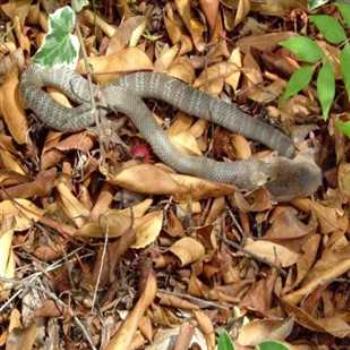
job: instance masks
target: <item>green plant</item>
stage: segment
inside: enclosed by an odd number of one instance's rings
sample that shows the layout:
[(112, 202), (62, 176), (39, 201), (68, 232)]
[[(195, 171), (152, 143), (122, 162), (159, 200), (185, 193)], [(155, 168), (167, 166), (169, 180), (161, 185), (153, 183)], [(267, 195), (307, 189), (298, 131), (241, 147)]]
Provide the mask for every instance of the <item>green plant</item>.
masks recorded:
[[(329, 113), (335, 97), (335, 76), (332, 64), (327, 56), (318, 44), (313, 40), (306, 36), (297, 35), (281, 42), (280, 45), (292, 52), (298, 60), (305, 63), (293, 73), (288, 82), (285, 90), (281, 98), (282, 101), (290, 98), (295, 95), (308, 86), (317, 72), (316, 86), (318, 99), (320, 103), (324, 120), (328, 119)], [(347, 94), (350, 96), (350, 45), (344, 28), (350, 28), (350, 4), (337, 1), (336, 5), (340, 13), (342, 18), (341, 22), (332, 16), (319, 14), (310, 16), (310, 20), (315, 26), (329, 44), (336, 45), (341, 48), (340, 59), (340, 64), (342, 77)], [(343, 133), (350, 137), (350, 122), (345, 122), (338, 121), (337, 126)]]
[[(290, 348), (287, 343), (283, 343), (275, 340), (267, 340), (262, 342), (255, 346), (255, 350), (289, 350)], [(217, 342), (218, 346), (218, 350), (235, 350), (236, 348), (230, 336), (227, 332), (226, 330), (220, 330)]]

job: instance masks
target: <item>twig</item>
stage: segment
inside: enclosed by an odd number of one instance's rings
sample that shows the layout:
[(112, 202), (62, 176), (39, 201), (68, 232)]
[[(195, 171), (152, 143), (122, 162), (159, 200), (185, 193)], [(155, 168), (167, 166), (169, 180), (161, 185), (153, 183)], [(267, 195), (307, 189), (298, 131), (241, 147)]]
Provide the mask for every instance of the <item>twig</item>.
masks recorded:
[(67, 304), (62, 301), (55, 293), (48, 291), (45, 288), (36, 286), (35, 289), (36, 289), (47, 295), (48, 297), (52, 299), (58, 304), (68, 311), (69, 314), (74, 320), (77, 325), (81, 330), (84, 335), (90, 346), (92, 350), (97, 350), (91, 338), (90, 334), (82, 322), (78, 317), (74, 315), (72, 311)]

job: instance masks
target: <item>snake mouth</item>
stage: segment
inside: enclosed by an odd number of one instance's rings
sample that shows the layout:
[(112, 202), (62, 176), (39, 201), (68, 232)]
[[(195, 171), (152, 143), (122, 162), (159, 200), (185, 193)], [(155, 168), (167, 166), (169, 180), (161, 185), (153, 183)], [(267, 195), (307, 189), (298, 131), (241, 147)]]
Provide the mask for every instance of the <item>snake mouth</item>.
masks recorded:
[(279, 202), (288, 201), (300, 197), (306, 197), (313, 194), (320, 186), (322, 182), (322, 173), (320, 168), (313, 161), (305, 160), (301, 161), (285, 159), (280, 159), (273, 165), (274, 171), (274, 179), (265, 185), (272, 196), (273, 199)]

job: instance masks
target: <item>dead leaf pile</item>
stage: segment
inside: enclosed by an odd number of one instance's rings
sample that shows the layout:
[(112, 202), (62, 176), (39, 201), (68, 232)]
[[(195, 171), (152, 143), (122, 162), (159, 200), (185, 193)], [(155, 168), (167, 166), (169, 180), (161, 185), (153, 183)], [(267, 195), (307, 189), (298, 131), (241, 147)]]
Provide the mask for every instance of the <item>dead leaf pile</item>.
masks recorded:
[[(239, 349), (252, 349), (265, 339), (276, 339), (292, 349), (346, 349), (350, 335), (349, 156), (349, 142), (335, 131), (333, 115), (328, 125), (322, 120), (313, 84), (284, 104), (279, 101), (288, 79), (299, 65), (278, 43), (293, 36), (296, 28), (308, 29), (306, 1), (200, 0), (154, 1), (103, 1), (82, 11), (78, 19), (88, 57), (80, 60), (77, 69), (82, 75), (91, 70), (96, 83), (104, 84), (130, 72), (145, 70), (166, 73), (221, 99), (236, 102), (256, 118), (267, 112), (266, 118), (293, 136), (300, 153), (316, 152), (318, 162), (324, 171), (324, 185), (313, 198), (300, 198), (288, 203), (273, 203), (266, 189), (262, 188), (250, 193), (241, 192), (233, 186), (179, 174), (159, 162), (126, 117), (115, 118), (100, 129), (66, 133), (49, 130), (25, 110), (18, 89), (20, 73), (29, 62), (29, 57), (40, 45), (48, 28), (48, 14), (59, 5), (49, 1), (1, 1), (2, 25), (5, 31), (0, 48), (0, 113), (2, 117), (0, 142), (0, 346), (9, 349), (33, 349), (39, 346), (69, 349), (80, 343), (82, 348), (117, 350), (130, 349), (215, 349), (217, 329), (226, 327)], [(147, 101), (158, 123), (165, 129), (174, 145), (184, 154), (204, 155), (233, 160), (269, 156), (271, 152), (237, 134), (233, 134), (155, 101)], [(339, 76), (339, 52), (318, 37), (317, 40)], [(70, 105), (69, 99), (50, 87), (47, 92), (60, 103)], [(335, 110), (349, 108), (342, 93)]]

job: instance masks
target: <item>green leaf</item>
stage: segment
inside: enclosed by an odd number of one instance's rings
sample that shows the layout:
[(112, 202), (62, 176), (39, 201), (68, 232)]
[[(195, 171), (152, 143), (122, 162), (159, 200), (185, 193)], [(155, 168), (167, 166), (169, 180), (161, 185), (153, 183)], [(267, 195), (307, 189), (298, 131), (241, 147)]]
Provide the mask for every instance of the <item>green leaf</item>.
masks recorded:
[(311, 10), (313, 10), (320, 7), (330, 1), (328, 0), (308, 0), (308, 8)]
[(346, 122), (341, 121), (337, 120), (335, 124), (337, 129), (345, 135), (350, 138), (350, 121)]
[(343, 49), (341, 52), (340, 57), (340, 65), (343, 79), (348, 97), (349, 99), (350, 97), (350, 68), (349, 70), (350, 64), (350, 46), (348, 43)]
[(310, 63), (315, 63), (320, 60), (323, 56), (323, 52), (319, 46), (314, 41), (309, 38), (304, 36), (297, 35), (295, 36), (281, 42), (280, 41), (280, 45), (286, 48), (294, 54), (299, 60), (304, 61)]
[(73, 10), (77, 13), (79, 13), (82, 9), (84, 7), (88, 6), (89, 4), (88, 0), (72, 0), (71, 3)]
[(321, 68), (318, 74), (317, 83), (317, 93), (321, 106), (324, 120), (328, 119), (329, 112), (335, 96), (335, 78), (332, 65), (328, 62), (325, 62)]
[(342, 16), (345, 23), (347, 27), (350, 27), (350, 4), (339, 2), (337, 2), (336, 5)]
[(35, 63), (45, 67), (62, 66), (62, 65), (75, 67), (78, 59), (79, 49), (79, 42), (77, 37), (71, 34), (74, 28), (76, 17), (74, 11), (68, 6), (58, 9), (54, 14), (50, 15), (49, 22), (49, 29), (42, 45), (34, 56), (32, 61)]
[(219, 334), (218, 341), (218, 350), (235, 350), (235, 348), (233, 344), (230, 336), (226, 330), (221, 330)]
[(343, 28), (337, 19), (328, 15), (314, 15), (309, 17), (311, 21), (318, 29), (327, 41), (333, 44), (339, 44), (343, 42), (347, 39), (346, 34)]
[(265, 341), (261, 343), (257, 346), (257, 349), (260, 350), (289, 350), (289, 348), (287, 346), (280, 342), (274, 341)]
[(305, 66), (301, 67), (293, 73), (287, 84), (286, 88), (282, 96), (282, 100), (286, 100), (295, 95), (305, 88), (306, 87), (307, 87), (311, 80), (313, 73), (314, 67), (312, 66)]

